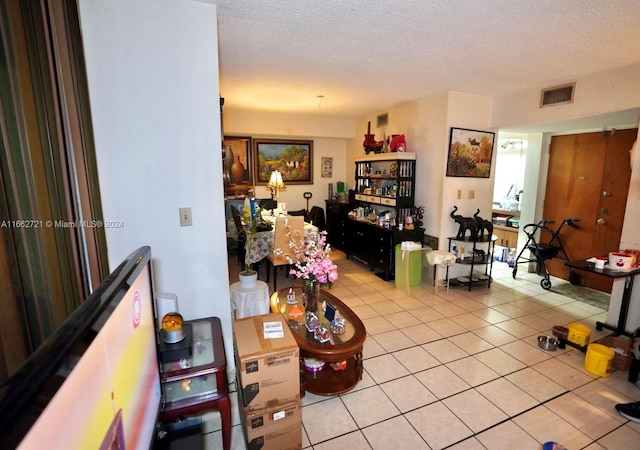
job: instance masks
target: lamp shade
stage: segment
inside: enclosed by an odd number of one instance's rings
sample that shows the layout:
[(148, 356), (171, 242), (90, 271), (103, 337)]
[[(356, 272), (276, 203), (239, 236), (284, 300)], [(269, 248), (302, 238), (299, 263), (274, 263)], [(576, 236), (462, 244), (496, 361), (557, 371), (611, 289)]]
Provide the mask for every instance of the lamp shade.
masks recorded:
[(272, 188), (280, 189), (284, 187), (284, 183), (281, 174), (278, 170), (274, 170), (271, 174), (268, 184), (269, 187)]
[(277, 170), (275, 170), (271, 173), (269, 182), (267, 183), (267, 187), (272, 190), (272, 197), (277, 197), (278, 191), (285, 188), (281, 173)]

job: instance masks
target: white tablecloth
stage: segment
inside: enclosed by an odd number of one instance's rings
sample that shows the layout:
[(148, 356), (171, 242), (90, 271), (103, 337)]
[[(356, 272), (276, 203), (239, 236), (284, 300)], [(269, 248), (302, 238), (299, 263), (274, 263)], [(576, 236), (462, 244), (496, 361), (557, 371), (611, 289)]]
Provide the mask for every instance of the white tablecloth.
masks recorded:
[(258, 280), (256, 286), (251, 288), (244, 288), (239, 281), (230, 286), (231, 307), (232, 315), (235, 309), (235, 318), (241, 318), (265, 314), (269, 313), (270, 309), (269, 296), (269, 286), (264, 282)]

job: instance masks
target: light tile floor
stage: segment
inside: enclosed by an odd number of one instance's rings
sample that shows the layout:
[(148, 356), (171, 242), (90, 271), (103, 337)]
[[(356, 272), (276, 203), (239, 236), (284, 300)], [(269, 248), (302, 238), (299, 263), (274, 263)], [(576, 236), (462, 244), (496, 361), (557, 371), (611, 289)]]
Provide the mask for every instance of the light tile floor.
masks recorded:
[[(330, 291), (357, 312), (367, 329), (363, 380), (350, 392), (336, 397), (324, 397), (308, 394), (303, 399), (303, 449), (385, 449), (398, 448), (429, 449), (539, 449), (545, 441), (557, 441), (572, 449), (640, 449), (640, 425), (626, 420), (615, 411), (614, 404), (640, 400), (638, 385), (627, 382), (627, 372), (615, 371), (610, 377), (602, 378), (591, 375), (583, 366), (584, 354), (572, 349), (545, 352), (537, 346), (537, 335), (550, 335), (551, 326), (578, 321), (592, 327), (592, 341), (608, 333), (595, 331), (595, 321), (606, 320), (606, 311), (542, 289), (539, 276), (520, 269), (516, 280), (506, 264), (494, 263), (492, 287), (463, 288), (439, 289), (437, 294), (426, 279), (408, 292), (378, 278), (362, 264), (346, 259), (340, 251), (334, 251), (333, 256), (339, 267), (340, 279)], [(205, 443), (207, 449), (222, 448), (219, 415), (209, 412), (205, 417)], [(233, 418), (232, 449), (245, 449), (236, 398), (232, 393)], [(234, 254), (229, 260), (230, 280), (235, 281), (238, 268)], [(278, 287), (284, 287), (296, 281), (278, 274)], [(552, 285), (566, 282), (552, 278)]]

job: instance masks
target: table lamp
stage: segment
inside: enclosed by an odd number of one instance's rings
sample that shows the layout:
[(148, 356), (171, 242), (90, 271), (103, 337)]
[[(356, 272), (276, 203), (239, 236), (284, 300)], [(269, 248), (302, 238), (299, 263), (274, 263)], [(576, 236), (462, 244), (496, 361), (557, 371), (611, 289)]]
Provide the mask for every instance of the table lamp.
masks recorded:
[(271, 194), (272, 200), (277, 200), (279, 191), (286, 189), (286, 187), (283, 181), (281, 173), (277, 170), (274, 170), (271, 174), (269, 182), (267, 184), (267, 188), (271, 189)]

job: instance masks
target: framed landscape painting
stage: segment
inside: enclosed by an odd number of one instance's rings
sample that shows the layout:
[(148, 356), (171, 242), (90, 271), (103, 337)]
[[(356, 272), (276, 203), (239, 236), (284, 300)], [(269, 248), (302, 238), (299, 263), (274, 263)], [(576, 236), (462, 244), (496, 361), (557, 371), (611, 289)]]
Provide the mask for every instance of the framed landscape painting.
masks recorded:
[(458, 128), (452, 127), (450, 133), (448, 156), (446, 172), (446, 176), (459, 177), (489, 178), (491, 167), (495, 133), (483, 131)]
[(255, 176), (256, 183), (268, 183), (272, 171), (277, 170), (281, 173), (283, 180), (285, 184), (313, 184), (313, 141), (303, 140), (284, 140), (262, 139), (253, 139), (254, 146)]

